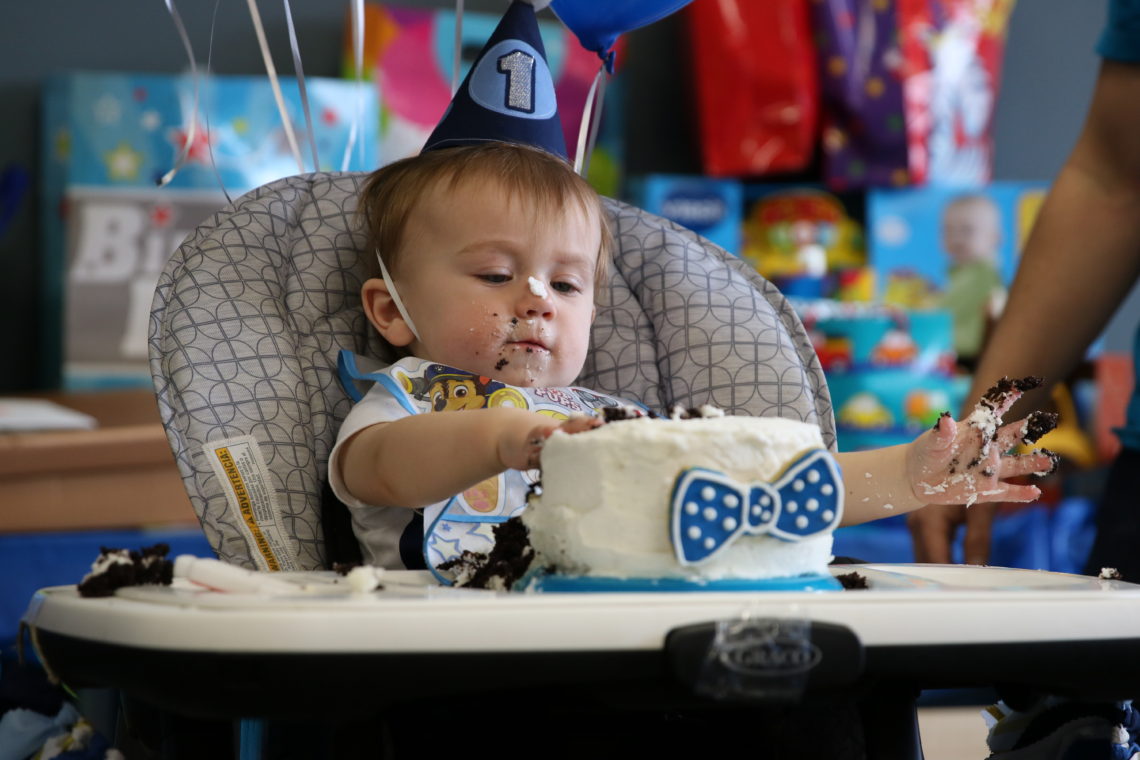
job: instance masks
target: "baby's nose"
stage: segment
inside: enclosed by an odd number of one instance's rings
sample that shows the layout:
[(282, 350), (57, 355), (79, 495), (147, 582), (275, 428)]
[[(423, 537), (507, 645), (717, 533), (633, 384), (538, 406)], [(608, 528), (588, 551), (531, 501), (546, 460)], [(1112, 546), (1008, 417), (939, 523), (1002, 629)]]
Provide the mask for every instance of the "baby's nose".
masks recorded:
[(553, 313), (553, 304), (547, 286), (540, 280), (534, 277), (528, 277), (526, 285), (519, 303), (519, 309), (524, 316), (531, 317)]

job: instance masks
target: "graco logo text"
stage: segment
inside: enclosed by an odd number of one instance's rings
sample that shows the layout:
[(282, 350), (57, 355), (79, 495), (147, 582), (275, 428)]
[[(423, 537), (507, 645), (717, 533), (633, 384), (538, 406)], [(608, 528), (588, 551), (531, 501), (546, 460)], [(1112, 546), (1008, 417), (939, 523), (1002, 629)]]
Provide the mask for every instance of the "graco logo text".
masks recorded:
[(819, 664), (822, 658), (821, 650), (809, 641), (792, 637), (786, 638), (777, 637), (750, 640), (746, 639), (730, 642), (722, 642), (719, 647), (718, 658), (722, 665), (730, 670), (747, 675), (763, 675), (770, 676), (806, 673)]

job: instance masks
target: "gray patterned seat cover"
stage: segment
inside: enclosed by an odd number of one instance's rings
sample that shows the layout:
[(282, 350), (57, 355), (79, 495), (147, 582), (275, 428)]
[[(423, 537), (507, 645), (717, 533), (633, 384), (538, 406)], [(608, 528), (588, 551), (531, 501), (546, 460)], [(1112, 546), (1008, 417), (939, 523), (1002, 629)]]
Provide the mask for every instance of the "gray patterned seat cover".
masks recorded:
[[(280, 179), (244, 195), (202, 224), (170, 258), (159, 280), (151, 314), (150, 361), (161, 417), (182, 477), (209, 542), (223, 560), (259, 569), (319, 569), (326, 566), (320, 514), (328, 457), (350, 403), (337, 378), (337, 354), (342, 347), (388, 362), (396, 357), (363, 317), (359, 293), (372, 259), (354, 213), (363, 173), (317, 173)], [(834, 418), (822, 370), (800, 321), (783, 296), (747, 264), (686, 229), (621, 202), (606, 201), (618, 247), (608, 287), (602, 289), (589, 359), (577, 384), (636, 399), (655, 409), (713, 404), (735, 414), (788, 417), (820, 424), (827, 446), (835, 447)]]

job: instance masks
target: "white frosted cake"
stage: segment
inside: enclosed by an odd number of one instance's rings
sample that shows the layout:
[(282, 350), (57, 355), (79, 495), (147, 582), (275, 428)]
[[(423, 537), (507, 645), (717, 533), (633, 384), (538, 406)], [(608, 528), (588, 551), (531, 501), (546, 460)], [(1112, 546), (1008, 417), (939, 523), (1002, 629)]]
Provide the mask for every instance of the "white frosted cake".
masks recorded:
[(557, 575), (620, 579), (677, 579), (703, 583), (734, 579), (763, 579), (826, 574), (832, 547), (832, 532), (841, 518), (843, 489), (837, 465), (825, 449), (818, 426), (779, 418), (709, 416), (670, 420), (644, 418), (612, 422), (592, 431), (571, 435), (556, 433), (547, 440), (542, 451), (542, 490), (522, 515), (538, 565), (553, 567)]

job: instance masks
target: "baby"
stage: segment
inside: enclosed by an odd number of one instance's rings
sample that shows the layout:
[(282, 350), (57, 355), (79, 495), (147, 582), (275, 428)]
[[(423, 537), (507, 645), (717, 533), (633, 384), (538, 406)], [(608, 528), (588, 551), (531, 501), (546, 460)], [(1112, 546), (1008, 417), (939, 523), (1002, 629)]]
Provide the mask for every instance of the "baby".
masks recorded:
[[(447, 559), (464, 546), (465, 537), (522, 510), (543, 441), (557, 430), (574, 434), (602, 424), (594, 410), (627, 402), (570, 386), (586, 361), (596, 286), (604, 277), (611, 241), (600, 199), (564, 160), (534, 148), (495, 142), (433, 151), (386, 166), (372, 175), (360, 200), (371, 243), (379, 253), (382, 276), (367, 281), (361, 290), (366, 317), (386, 340), (409, 355), (370, 378), (376, 383), (346, 418), (330, 460), (330, 479), (335, 493), (349, 506), (366, 562), (392, 567), (416, 567), (425, 550), (431, 563)], [(1036, 487), (1007, 482), (1010, 477), (1051, 471), (1054, 462), (1047, 452), (1007, 457), (1006, 452), (1050, 427), (1047, 415), (1002, 427), (1001, 415), (1029, 385), (1008, 381), (994, 390), (964, 424), (947, 415), (913, 443), (892, 448), (837, 455), (846, 483), (845, 524), (911, 511), (931, 503), (956, 504), (977, 501), (1031, 501), (1040, 494)]]
[(988, 322), (998, 316), (1005, 291), (997, 265), (1001, 234), (1000, 212), (992, 200), (981, 194), (964, 194), (956, 197), (945, 206), (942, 221), (942, 244), (950, 260), (946, 289), (940, 304), (952, 313), (954, 348), (959, 360), (967, 369), (971, 369), (982, 349)]

